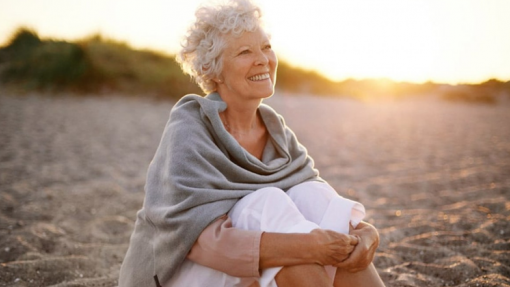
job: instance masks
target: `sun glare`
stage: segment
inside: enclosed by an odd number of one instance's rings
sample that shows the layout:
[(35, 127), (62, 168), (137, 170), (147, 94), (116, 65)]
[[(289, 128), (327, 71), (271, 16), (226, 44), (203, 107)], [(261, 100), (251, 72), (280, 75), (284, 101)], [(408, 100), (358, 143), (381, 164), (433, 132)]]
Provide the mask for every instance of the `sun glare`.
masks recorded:
[[(479, 82), (492, 78), (510, 80), (510, 38), (508, 32), (510, 25), (510, 2), (505, 0), (387, 0), (383, 1), (369, 0), (358, 1), (352, 0), (307, 0), (295, 2), (264, 0), (254, 0), (260, 4), (272, 36), (273, 45), (280, 58), (294, 65), (316, 70), (335, 80), (350, 78), (389, 78), (400, 81), (423, 82), (430, 80), (438, 82)], [(96, 33), (127, 42), (138, 48), (148, 48), (175, 53), (179, 47), (181, 38), (193, 18), (195, 9), (203, 0), (174, 1), (158, 0), (147, 2), (132, 0), (49, 0), (42, 2), (34, 0), (0, 0), (4, 9), (0, 9), (0, 32), (1, 42), (5, 42), (12, 32), (20, 26), (28, 26), (36, 29), (42, 37), (59, 37), (72, 40)]]
[[(459, 81), (474, 82), (497, 76), (510, 79), (510, 68), (501, 66), (505, 63), (510, 64), (510, 56), (501, 49), (510, 50), (510, 37), (502, 37), (504, 11), (510, 12), (510, 5), (504, 3), (472, 1), (467, 5), (461, 1), (416, 1), (394, 0), (392, 1), (319, 1), (299, 9), (292, 8), (292, 18), (276, 16), (289, 8), (283, 3), (267, 4), (271, 8), (269, 17), (275, 34), (274, 38), (280, 57), (291, 62), (298, 62), (305, 66), (319, 71), (336, 80), (348, 78), (376, 78), (383, 77), (401, 81), (424, 82), (429, 80), (454, 83)], [(312, 17), (310, 11), (320, 16)]]

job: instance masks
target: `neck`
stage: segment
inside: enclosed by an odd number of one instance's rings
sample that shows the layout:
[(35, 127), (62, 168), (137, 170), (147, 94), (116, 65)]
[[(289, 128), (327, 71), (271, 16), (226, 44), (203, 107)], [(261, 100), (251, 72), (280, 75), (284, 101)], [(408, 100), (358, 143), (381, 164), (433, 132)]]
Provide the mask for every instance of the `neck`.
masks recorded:
[(230, 107), (220, 114), (225, 127), (230, 133), (241, 135), (247, 135), (256, 129), (259, 125), (259, 118), (256, 110), (246, 110), (231, 108)]
[(257, 98), (249, 99), (232, 96), (226, 91), (218, 91), (222, 99), (227, 105), (227, 109), (220, 114), (220, 117), (226, 129), (231, 133), (244, 134), (248, 134), (259, 126), (261, 122), (257, 112), (262, 100)]
[(220, 113), (220, 117), (225, 127), (229, 132), (241, 135), (245, 135), (249, 134), (256, 129), (259, 125), (260, 120), (258, 116), (257, 109), (237, 109), (229, 106), (224, 112)]
[(261, 160), (268, 137), (268, 133), (258, 109), (261, 103), (262, 99), (251, 99), (235, 97), (231, 98), (222, 96), (222, 98), (227, 104), (227, 109), (219, 114), (225, 128), (246, 151), (260, 160)]

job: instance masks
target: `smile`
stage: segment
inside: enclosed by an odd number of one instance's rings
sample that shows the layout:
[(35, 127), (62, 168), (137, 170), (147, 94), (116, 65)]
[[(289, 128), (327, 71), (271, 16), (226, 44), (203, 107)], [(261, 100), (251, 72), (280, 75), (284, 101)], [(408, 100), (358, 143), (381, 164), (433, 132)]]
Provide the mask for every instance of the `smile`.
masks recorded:
[(251, 81), (260, 81), (265, 80), (270, 78), (270, 77), (269, 73), (263, 73), (265, 74), (260, 74), (247, 78)]

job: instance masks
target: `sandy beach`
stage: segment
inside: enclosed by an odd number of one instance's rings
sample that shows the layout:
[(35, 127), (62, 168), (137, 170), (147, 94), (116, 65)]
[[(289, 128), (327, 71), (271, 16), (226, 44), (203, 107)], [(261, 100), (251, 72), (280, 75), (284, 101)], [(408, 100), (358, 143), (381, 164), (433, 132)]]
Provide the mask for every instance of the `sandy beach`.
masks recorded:
[[(434, 99), (416, 98), (392, 102), (365, 103), (353, 100), (277, 94), (267, 102), (281, 113), (314, 159), (321, 174), (341, 195), (363, 202), (368, 212), (366, 220), (378, 228), (381, 238), (375, 264), (387, 286), (510, 286), (510, 104), (493, 105), (454, 103)], [(117, 286), (118, 271), (127, 247), (137, 211), (142, 205), (146, 170), (157, 146), (173, 102), (116, 96), (102, 97), (69, 97), (32, 94), (17, 97), (0, 89), (0, 286)]]

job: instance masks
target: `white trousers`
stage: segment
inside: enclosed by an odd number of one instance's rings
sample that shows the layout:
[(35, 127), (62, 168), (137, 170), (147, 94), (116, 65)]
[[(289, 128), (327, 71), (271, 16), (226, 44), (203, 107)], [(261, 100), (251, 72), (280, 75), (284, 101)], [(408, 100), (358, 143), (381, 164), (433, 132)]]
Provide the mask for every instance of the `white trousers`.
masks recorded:
[[(250, 230), (260, 230), (266, 232), (289, 233), (308, 233), (317, 228), (327, 229), (347, 234), (349, 230), (349, 222), (355, 227), (364, 217), (366, 211), (360, 203), (340, 197), (330, 185), (318, 182), (305, 182), (294, 187), (285, 192), (277, 188), (270, 187), (258, 190), (244, 197), (238, 201), (228, 214), (232, 221), (233, 227)], [(224, 273), (195, 263), (186, 259), (179, 270), (164, 287), (177, 286), (202, 287), (209, 286), (242, 287), (249, 286), (257, 279), (261, 287), (277, 287), (275, 277), (282, 267), (269, 268), (262, 270), (261, 278), (246, 278), (234, 277)], [(337, 268), (330, 266), (325, 266), (326, 271), (332, 281)]]

